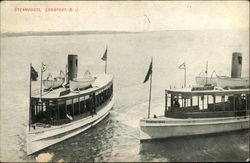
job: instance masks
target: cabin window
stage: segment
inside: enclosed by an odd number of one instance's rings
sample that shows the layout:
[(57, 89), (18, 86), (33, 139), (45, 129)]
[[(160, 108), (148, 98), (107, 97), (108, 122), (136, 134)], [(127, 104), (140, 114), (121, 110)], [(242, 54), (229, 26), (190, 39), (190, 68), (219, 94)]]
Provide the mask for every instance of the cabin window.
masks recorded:
[(74, 115), (76, 115), (80, 114), (79, 111), (79, 107), (78, 98), (77, 98), (73, 100), (74, 104)]
[(70, 100), (66, 100), (66, 104), (68, 105), (72, 104), (72, 99), (68, 99)]
[[(66, 109), (70, 116), (73, 116), (73, 112), (72, 99), (71, 100), (67, 100), (67, 109)], [(69, 102), (70, 101), (72, 102)]]
[(87, 94), (85, 97), (85, 100), (90, 98), (89, 94), (88, 96)]
[(80, 97), (80, 101), (84, 101), (85, 100), (84, 96), (82, 97)]
[(84, 110), (84, 106), (85, 104), (83, 103), (85, 102), (80, 100), (80, 114), (84, 113), (85, 112)]
[(59, 115), (59, 119), (65, 119), (66, 117), (66, 101), (62, 100), (63, 101), (58, 101), (58, 105)]

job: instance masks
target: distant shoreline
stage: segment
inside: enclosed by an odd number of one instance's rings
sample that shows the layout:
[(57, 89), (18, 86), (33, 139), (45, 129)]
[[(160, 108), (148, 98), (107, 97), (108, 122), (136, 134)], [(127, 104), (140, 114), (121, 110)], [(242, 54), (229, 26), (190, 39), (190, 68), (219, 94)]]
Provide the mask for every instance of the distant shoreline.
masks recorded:
[(30, 32), (14, 33), (7, 32), (5, 33), (1, 33), (1, 37), (13, 37), (30, 36), (49, 36), (66, 35), (81, 35), (98, 34), (126, 34), (135, 33), (139, 33), (141, 32), (136, 32), (120, 31), (57, 31), (55, 32)]
[[(9, 32), (1, 33), (1, 37), (14, 37), (31, 36), (55, 36), (72, 35), (87, 35), (104, 34), (127, 34), (144, 33), (154, 33), (158, 32), (175, 31), (205, 31), (203, 30), (160, 30), (158, 31), (62, 31), (44, 32), (32, 32), (32, 31), (16, 33), (14, 32)], [(223, 30), (217, 29), (205, 29), (211, 31), (235, 31), (235, 29), (227, 29)], [(248, 30), (242, 29), (236, 29), (236, 31), (247, 31), (248, 33)]]

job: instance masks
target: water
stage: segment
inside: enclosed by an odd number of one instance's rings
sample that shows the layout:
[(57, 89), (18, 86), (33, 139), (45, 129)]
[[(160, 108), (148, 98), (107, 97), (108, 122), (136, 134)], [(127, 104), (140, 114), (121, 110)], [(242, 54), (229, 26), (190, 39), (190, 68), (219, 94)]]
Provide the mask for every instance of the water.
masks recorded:
[[(39, 161), (42, 157), (52, 161), (245, 161), (249, 156), (249, 133), (245, 131), (177, 139), (172, 139), (149, 142), (140, 144), (139, 137), (139, 119), (147, 116), (149, 83), (142, 84), (149, 65), (151, 56), (154, 56), (153, 71), (152, 114), (163, 115), (164, 101), (164, 90), (172, 85), (180, 88), (183, 83), (183, 71), (177, 67), (186, 60), (188, 78), (187, 76), (188, 85), (193, 85), (195, 76), (205, 69), (205, 62), (209, 61), (209, 72), (215, 71), (220, 75), (230, 75), (231, 63), (231, 56), (233, 51), (241, 51), (243, 55), (243, 76), (249, 75), (249, 58), (248, 39), (249, 33), (245, 31), (208, 31), (172, 31), (128, 34), (82, 35), (60, 36), (34, 36), (1, 38), (1, 49), (1, 161)], [(54, 76), (58, 74), (60, 69), (64, 70), (68, 54), (78, 54), (80, 76), (88, 69), (93, 73), (99, 73), (104, 72), (104, 62), (100, 60), (105, 50), (108, 44), (108, 72), (115, 76), (114, 85), (115, 105), (109, 116), (93, 128), (72, 138), (43, 150), (32, 156), (26, 157), (26, 130), (28, 122), (29, 70), (29, 62), (38, 72), (42, 61), (47, 64), (48, 68), (44, 75), (50, 73)], [(32, 89), (36, 89), (40, 82), (32, 82)]]

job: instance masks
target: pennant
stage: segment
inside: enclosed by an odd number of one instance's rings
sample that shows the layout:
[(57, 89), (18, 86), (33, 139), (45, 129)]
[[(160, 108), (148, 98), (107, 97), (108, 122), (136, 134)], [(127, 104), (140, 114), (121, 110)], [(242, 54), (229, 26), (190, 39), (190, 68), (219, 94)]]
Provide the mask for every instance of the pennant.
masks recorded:
[(151, 74), (152, 76), (152, 59), (148, 70), (147, 75), (146, 75), (143, 83), (147, 82), (150, 76)]
[(31, 72), (30, 76), (32, 81), (37, 81), (38, 76), (38, 72), (32, 67), (34, 66), (31, 66)]
[(104, 54), (102, 58), (100, 58), (104, 61), (108, 60), (107, 59), (107, 46)]
[(178, 68), (181, 69), (186, 69), (186, 66), (184, 61)]
[(42, 72), (45, 72), (47, 68), (47, 65), (46, 65), (42, 63)]

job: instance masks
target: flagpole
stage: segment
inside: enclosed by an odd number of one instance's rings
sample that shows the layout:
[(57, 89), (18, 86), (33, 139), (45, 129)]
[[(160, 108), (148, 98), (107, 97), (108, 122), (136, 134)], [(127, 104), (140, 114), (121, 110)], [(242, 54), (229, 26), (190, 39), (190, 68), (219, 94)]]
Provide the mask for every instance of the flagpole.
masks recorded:
[(205, 85), (207, 85), (207, 74), (208, 64), (208, 60), (206, 63), (206, 72), (205, 70), (206, 76)]
[(105, 66), (105, 75), (107, 72), (107, 58), (108, 60), (107, 54), (107, 50), (108, 46), (106, 44), (106, 53)]
[(105, 75), (107, 72), (107, 58), (105, 61)]
[(65, 69), (65, 73), (66, 77), (65, 75), (66, 81), (65, 87), (69, 82), (68, 77), (68, 71), (67, 73), (68, 67), (67, 63)]
[(186, 66), (185, 64), (184, 75), (184, 89), (186, 86)]
[[(149, 103), (148, 116), (148, 120), (150, 117), (150, 113), (151, 99), (151, 93), (152, 83), (152, 79), (153, 69), (150, 76), (150, 85), (149, 98)], [(151, 58), (151, 63), (153, 67), (153, 58)]]
[(30, 132), (31, 120), (31, 83), (32, 85), (31, 76), (32, 71), (31, 73), (32, 65), (32, 63), (30, 63), (30, 79), (29, 92), (29, 130)]
[(41, 102), (42, 94), (42, 85), (43, 71), (43, 61), (41, 64), (41, 77), (40, 90), (40, 100)]

